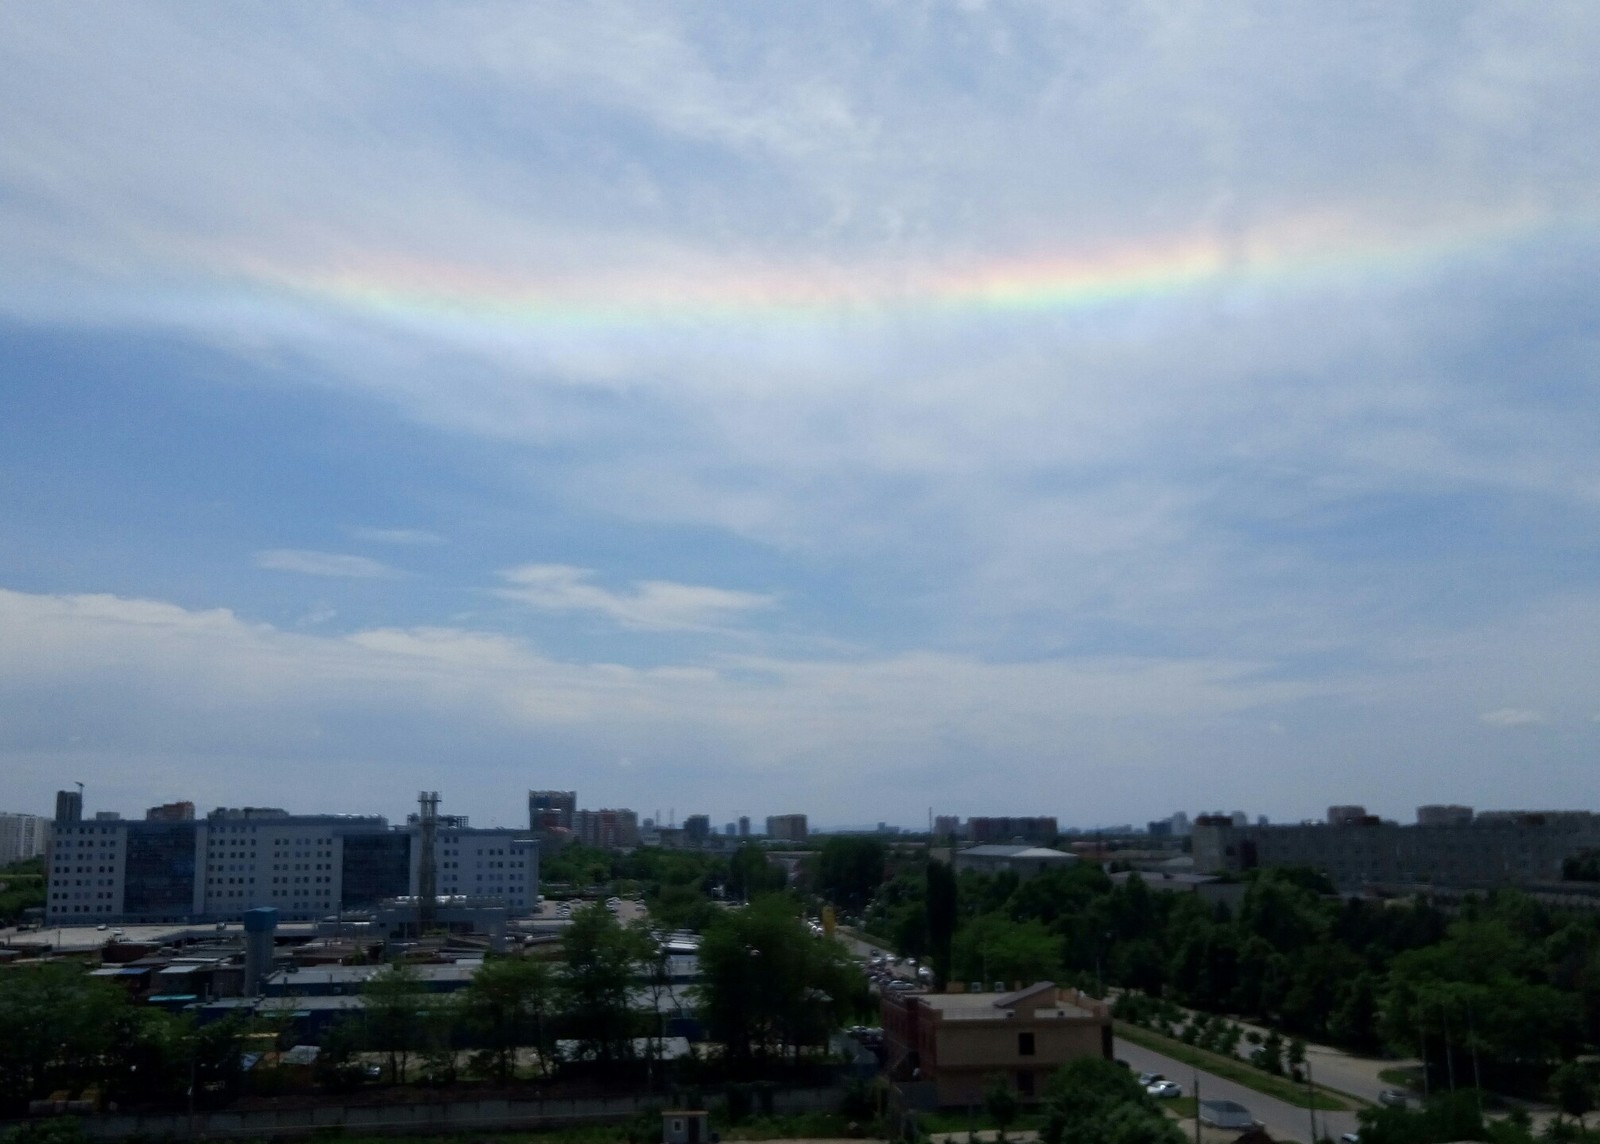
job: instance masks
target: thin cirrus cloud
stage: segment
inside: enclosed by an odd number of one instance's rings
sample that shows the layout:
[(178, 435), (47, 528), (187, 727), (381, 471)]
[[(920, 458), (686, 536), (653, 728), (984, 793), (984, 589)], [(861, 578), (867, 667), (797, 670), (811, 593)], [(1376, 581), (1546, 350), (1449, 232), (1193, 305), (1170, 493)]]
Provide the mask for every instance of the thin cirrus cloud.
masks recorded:
[(445, 543), (444, 538), (433, 532), (421, 529), (399, 528), (359, 527), (351, 530), (352, 537), (363, 542), (401, 546), (431, 546)]
[(255, 565), (263, 569), (323, 577), (353, 579), (390, 579), (404, 575), (399, 570), (376, 560), (356, 555), (294, 549), (272, 549), (256, 552)]
[(1479, 718), (1481, 722), (1492, 727), (1503, 728), (1515, 728), (1542, 725), (1547, 721), (1543, 713), (1533, 709), (1510, 707), (1503, 707), (1480, 714)]
[(773, 606), (773, 596), (742, 591), (656, 580), (635, 581), (630, 591), (615, 592), (593, 582), (592, 570), (557, 564), (527, 564), (501, 573), (508, 586), (497, 591), (497, 595), (550, 612), (586, 612), (601, 615), (628, 629), (661, 631), (710, 630), (725, 627), (741, 616)]

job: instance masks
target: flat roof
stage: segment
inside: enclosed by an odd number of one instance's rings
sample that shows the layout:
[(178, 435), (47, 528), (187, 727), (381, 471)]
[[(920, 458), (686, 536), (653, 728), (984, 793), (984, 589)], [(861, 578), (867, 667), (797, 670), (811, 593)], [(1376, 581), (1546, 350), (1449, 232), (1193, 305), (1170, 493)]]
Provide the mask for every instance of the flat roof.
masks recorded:
[[(363, 965), (312, 965), (291, 970), (284, 968), (276, 969), (268, 979), (274, 985), (311, 987), (315, 985), (360, 984), (385, 971), (385, 966)], [(451, 963), (416, 963), (408, 965), (422, 981), (467, 981), (484, 965), (480, 957)]]
[(985, 844), (956, 851), (954, 858), (970, 857), (1039, 860), (1076, 860), (1076, 856), (1063, 851), (1042, 847), (1019, 845)]

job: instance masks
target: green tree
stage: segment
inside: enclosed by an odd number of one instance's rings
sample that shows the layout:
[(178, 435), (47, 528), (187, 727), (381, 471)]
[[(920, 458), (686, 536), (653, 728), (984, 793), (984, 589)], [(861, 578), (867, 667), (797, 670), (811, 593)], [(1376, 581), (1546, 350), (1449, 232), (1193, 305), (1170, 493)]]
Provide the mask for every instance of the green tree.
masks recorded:
[(575, 910), (563, 939), (564, 969), (558, 985), (563, 1012), (577, 1032), (578, 1050), (581, 1057), (607, 1062), (631, 1058), (635, 1022), (629, 998), (636, 959), (636, 945), (614, 916), (599, 903)]
[(1184, 1144), (1183, 1134), (1168, 1120), (1128, 1070), (1108, 1060), (1096, 1057), (1074, 1060), (1058, 1070), (1046, 1085), (1041, 1140), (1048, 1144)]
[(815, 885), (819, 893), (844, 910), (853, 914), (863, 910), (884, 879), (886, 851), (883, 843), (877, 839), (863, 836), (834, 835), (825, 841), (816, 859)]
[(976, 918), (960, 929), (953, 944), (954, 968), (962, 980), (996, 981), (1029, 983), (1059, 976), (1061, 967), (1060, 942), (1041, 922), (1015, 922), (996, 912)]
[(1261, 1044), (1252, 1055), (1252, 1059), (1257, 1066), (1274, 1075), (1281, 1075), (1284, 1070), (1284, 1049), (1283, 1040), (1278, 1031), (1274, 1030), (1269, 1032)]
[(740, 845), (730, 859), (727, 884), (729, 896), (737, 901), (746, 902), (763, 894), (781, 891), (786, 883), (786, 875), (782, 868), (770, 862), (764, 850), (755, 844), (746, 842)]
[(422, 1017), (419, 1052), (424, 1083), (439, 1086), (455, 1085), (459, 1075), (458, 1060), (458, 1044), (463, 1026), (470, 1026), (475, 1022), (465, 1014), (466, 1001), (461, 993), (429, 995)]
[(390, 1083), (398, 1084), (405, 1080), (411, 1053), (420, 1047), (425, 1003), (425, 995), (420, 975), (414, 967), (403, 963), (396, 963), (375, 972), (362, 987), (367, 1043), (373, 1048), (387, 1054)]
[(957, 880), (950, 864), (931, 860), (927, 866), (926, 877), (925, 917), (929, 949), (937, 988), (942, 989), (949, 979), (953, 964), (953, 942), (959, 918)]
[(544, 1038), (555, 995), (555, 980), (548, 964), (535, 958), (520, 955), (488, 958), (461, 995), (462, 1014), (484, 1047), (486, 1073), (502, 1085), (514, 1078), (519, 1047), (533, 1044), (542, 1071), (547, 1045)]
[(989, 1078), (984, 1090), (984, 1108), (990, 1118), (994, 1121), (999, 1132), (999, 1138), (1003, 1141), (1005, 1131), (1016, 1119), (1020, 1110), (1018, 1098), (1005, 1074), (996, 1074)]
[(652, 1084), (655, 1078), (657, 1063), (662, 1058), (665, 1027), (662, 1003), (671, 995), (672, 981), (670, 958), (664, 944), (657, 938), (647, 918), (639, 918), (628, 926), (628, 935), (633, 944), (635, 963), (650, 1003), (646, 1044)]
[(108, 1058), (129, 1003), (124, 991), (86, 976), (78, 965), (51, 964), (0, 972), (0, 1106), (12, 1111), (25, 1110), (26, 1102), (60, 1088), (76, 1091), (107, 1078)]
[(1566, 1061), (1551, 1074), (1550, 1085), (1563, 1113), (1577, 1118), (1582, 1128), (1585, 1115), (1594, 1108), (1596, 1084), (1593, 1072), (1586, 1063), (1577, 1061)]
[(1361, 1144), (1446, 1144), (1453, 1141), (1489, 1140), (1494, 1138), (1481, 1118), (1479, 1095), (1470, 1089), (1435, 1094), (1418, 1110), (1380, 1106), (1361, 1110), (1358, 1114)]
[(723, 1043), (730, 1058), (746, 1066), (760, 1057), (773, 1057), (791, 1049), (797, 1059), (804, 1047), (825, 1042), (827, 1037), (849, 1015), (861, 976), (839, 943), (813, 940), (786, 900), (770, 896), (740, 910), (727, 912), (703, 936), (699, 957), (704, 982), (696, 988), (701, 1013), (713, 1038)]

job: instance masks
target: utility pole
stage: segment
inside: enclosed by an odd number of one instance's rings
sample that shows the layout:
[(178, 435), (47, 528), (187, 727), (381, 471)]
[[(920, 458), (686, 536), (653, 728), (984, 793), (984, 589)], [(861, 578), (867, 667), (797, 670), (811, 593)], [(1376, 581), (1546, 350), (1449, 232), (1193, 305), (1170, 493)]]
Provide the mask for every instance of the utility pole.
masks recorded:
[(1442, 1026), (1445, 1043), (1448, 1082), (1450, 1091), (1454, 1092), (1456, 1088), (1453, 1054), (1453, 1049), (1450, 1038), (1448, 1019), (1448, 1012), (1441, 998), (1440, 1006)]
[(1469, 1046), (1471, 1051), (1473, 1068), (1474, 1084), (1480, 1121), (1483, 1117), (1483, 1097), (1477, 1045), (1471, 1005), (1468, 1003), (1466, 1008), (1468, 1023)]
[(1317, 1144), (1318, 1138), (1315, 1110), (1315, 1092), (1309, 1056), (1304, 1060), (1308, 1094), (1308, 1111), (1311, 1135), (1309, 1144)]
[[(1200, 1085), (1197, 1069), (1192, 1071), (1193, 1085), (1193, 1090), (1195, 1101), (1195, 1115), (1194, 1144), (1201, 1144), (1201, 1128)], [(1310, 1143), (1315, 1144), (1315, 1140)]]

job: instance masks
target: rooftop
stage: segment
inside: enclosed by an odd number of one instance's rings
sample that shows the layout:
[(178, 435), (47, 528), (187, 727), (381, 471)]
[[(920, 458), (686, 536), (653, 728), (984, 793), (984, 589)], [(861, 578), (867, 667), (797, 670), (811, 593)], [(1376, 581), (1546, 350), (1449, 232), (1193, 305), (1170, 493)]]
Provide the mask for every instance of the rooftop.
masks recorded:
[(1044, 860), (1074, 860), (1075, 856), (1055, 849), (1022, 845), (985, 844), (956, 851), (956, 858), (967, 857)]

